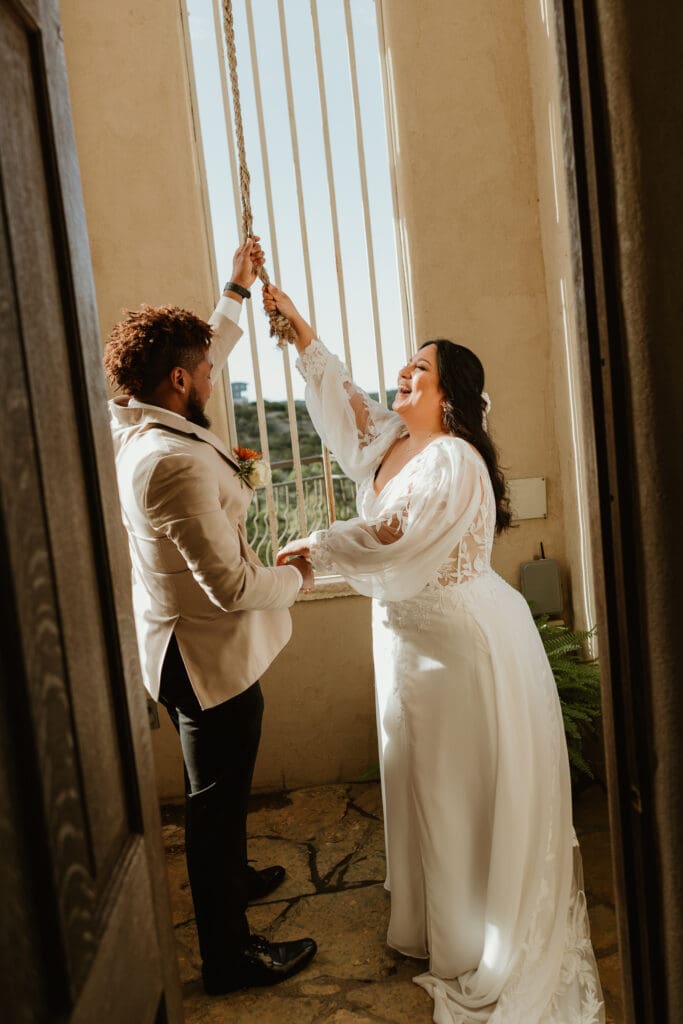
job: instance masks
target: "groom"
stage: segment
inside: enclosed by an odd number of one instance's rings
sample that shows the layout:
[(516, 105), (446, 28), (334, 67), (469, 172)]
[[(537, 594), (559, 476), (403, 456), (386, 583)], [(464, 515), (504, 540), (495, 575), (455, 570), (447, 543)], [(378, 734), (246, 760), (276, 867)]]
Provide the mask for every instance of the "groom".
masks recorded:
[(278, 865), (258, 872), (247, 865), (246, 830), (247, 805), (260, 735), (263, 702), (259, 679), (292, 634), (289, 609), (301, 588), (314, 586), (311, 565), (301, 557), (282, 567), (264, 568), (248, 545), (242, 520), (253, 492), (241, 477), (233, 454), (210, 429), (204, 408), (223, 365), (242, 332), (238, 325), (241, 305), (264, 258), (257, 238), (247, 240), (235, 253), (232, 275), (209, 322), (177, 307), (142, 307), (115, 326), (106, 345), (105, 364), (109, 378), (126, 396), (109, 402), (123, 520), (128, 531), (133, 572), (133, 600), (144, 682), (152, 697), (163, 702), (180, 737), (186, 774), (186, 855), (207, 993), (217, 994), (252, 985), (270, 985), (290, 977), (309, 963), (317, 948), (312, 938), (276, 944), (250, 933), (245, 912), (249, 899), (262, 898), (281, 883), (285, 870)]

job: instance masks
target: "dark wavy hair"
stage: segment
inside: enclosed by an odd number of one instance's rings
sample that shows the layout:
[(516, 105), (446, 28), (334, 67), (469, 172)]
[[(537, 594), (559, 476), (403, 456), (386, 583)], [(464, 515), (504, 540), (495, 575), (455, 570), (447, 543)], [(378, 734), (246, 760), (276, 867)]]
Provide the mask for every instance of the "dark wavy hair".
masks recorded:
[(126, 318), (114, 326), (106, 345), (104, 362), (108, 380), (126, 394), (138, 398), (152, 394), (161, 381), (177, 366), (193, 372), (208, 352), (213, 333), (211, 326), (192, 312), (176, 307), (152, 307), (144, 304), (138, 311), (127, 311)]
[(497, 449), (488, 433), (483, 429), (483, 419), (485, 404), (482, 394), (484, 387), (484, 369), (478, 357), (468, 348), (445, 339), (434, 339), (419, 346), (434, 345), (437, 350), (437, 367), (441, 389), (444, 393), (443, 410), (443, 426), (451, 434), (462, 438), (474, 446), (485, 461), (490, 477), (496, 504), (496, 534), (509, 528), (511, 521), (510, 505), (505, 478), (499, 466)]

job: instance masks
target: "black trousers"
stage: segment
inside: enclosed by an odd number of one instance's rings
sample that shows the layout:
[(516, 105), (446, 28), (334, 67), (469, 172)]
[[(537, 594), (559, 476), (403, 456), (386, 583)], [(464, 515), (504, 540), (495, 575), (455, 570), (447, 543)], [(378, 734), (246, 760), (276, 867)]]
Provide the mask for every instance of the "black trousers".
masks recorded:
[(162, 668), (160, 697), (180, 737), (186, 776), (186, 857), (202, 959), (207, 967), (224, 967), (243, 949), (250, 932), (245, 911), (248, 904), (246, 822), (249, 796), (260, 737), (264, 701), (258, 681), (239, 695), (207, 710), (202, 710), (194, 693), (176, 641), (173, 635)]

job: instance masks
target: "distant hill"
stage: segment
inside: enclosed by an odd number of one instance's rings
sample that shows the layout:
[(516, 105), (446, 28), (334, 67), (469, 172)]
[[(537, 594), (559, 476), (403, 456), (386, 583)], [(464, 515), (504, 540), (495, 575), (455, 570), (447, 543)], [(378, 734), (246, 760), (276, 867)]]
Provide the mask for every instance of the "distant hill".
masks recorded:
[[(268, 433), (270, 464), (292, 460), (291, 438), (287, 405), (286, 401), (278, 402), (265, 401), (265, 410)], [(239, 402), (234, 406), (238, 440), (241, 445), (261, 450), (256, 403)], [(295, 404), (296, 421), (299, 437), (299, 446), (301, 459), (321, 454), (321, 443), (308, 414), (305, 403), (298, 400)], [(290, 477), (291, 469), (284, 468), (274, 468), (273, 477), (275, 481), (284, 480)], [(319, 466), (303, 467), (304, 476), (319, 474)], [(387, 393), (387, 400), (390, 407), (397, 392), (393, 389)], [(370, 396), (378, 402), (378, 395), (372, 392)]]

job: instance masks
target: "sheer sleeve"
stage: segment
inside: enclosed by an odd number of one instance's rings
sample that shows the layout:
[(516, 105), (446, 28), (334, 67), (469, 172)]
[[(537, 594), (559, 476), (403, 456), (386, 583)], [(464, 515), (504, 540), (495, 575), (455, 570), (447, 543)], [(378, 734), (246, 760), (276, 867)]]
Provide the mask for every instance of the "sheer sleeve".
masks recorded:
[(372, 472), (389, 446), (405, 429), (400, 417), (372, 399), (353, 382), (345, 365), (318, 340), (314, 339), (306, 348), (296, 364), (306, 382), (306, 402), (311, 419), (323, 443), (329, 448), (347, 476), (357, 483)]
[(475, 519), (483, 497), (481, 460), (459, 439), (450, 437), (434, 442), (391, 481), (376, 503), (376, 511), (369, 517), (335, 522), (329, 529), (311, 534), (311, 555), (315, 569), (340, 574), (361, 594), (387, 601), (406, 600), (419, 592), (453, 552)]

